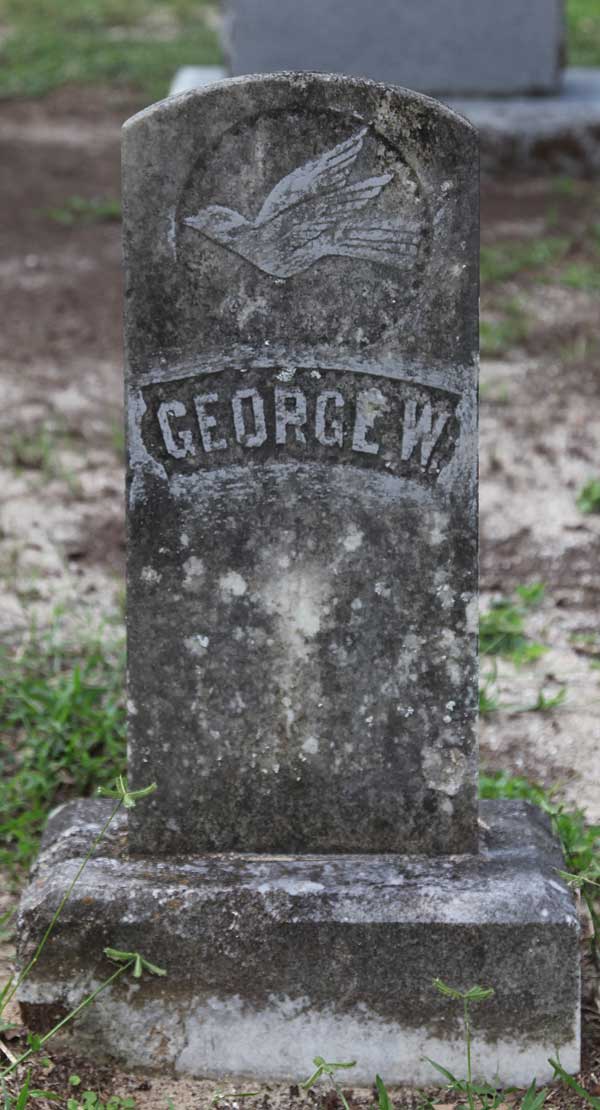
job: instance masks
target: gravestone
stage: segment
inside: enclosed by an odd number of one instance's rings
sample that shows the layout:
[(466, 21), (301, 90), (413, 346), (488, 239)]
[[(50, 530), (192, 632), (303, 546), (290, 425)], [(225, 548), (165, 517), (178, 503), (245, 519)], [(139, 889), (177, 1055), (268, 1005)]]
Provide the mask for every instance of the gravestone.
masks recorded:
[[(579, 1066), (578, 928), (571, 894), (555, 875), (562, 859), (544, 817), (522, 803), (476, 803), (477, 150), (473, 129), (447, 109), (412, 92), (346, 78), (290, 74), (230, 81), (156, 105), (127, 122), (124, 140), (128, 445), (128, 569), (129, 760), (133, 788), (157, 781), (158, 792), (117, 823), (70, 898), (52, 941), (19, 992), (26, 1019), (34, 1026), (107, 976), (102, 947), (141, 951), (168, 975), (103, 994), (87, 1011), (77, 1037), (134, 1064), (197, 1074), (304, 1078), (315, 1055), (359, 1060), (352, 1079), (425, 1082), (436, 1078), (428, 1056), (455, 1071), (462, 1067), (463, 1037), (458, 1015), (430, 986), (435, 975), (465, 989), (477, 981), (496, 988), (495, 998), (478, 1012), (478, 1062), (488, 1076), (514, 1084), (551, 1076), (547, 1058), (558, 1049), (567, 1069)], [(67, 806), (51, 819), (35, 876), (21, 903), (20, 961), (26, 961), (108, 811), (101, 800)]]
[(564, 0), (451, 0), (379, 0), (373, 5), (360, 0), (225, 0), (225, 50), (232, 75), (288, 70), (319, 70), (349, 74), (394, 83), (442, 97), (461, 96), (508, 96), (552, 93), (558, 91), (564, 52)]
[[(434, 854), (475, 850), (477, 839), (476, 391), (478, 190), (475, 133), (454, 115), (409, 97), (404, 111), (392, 117), (379, 89), (348, 105), (345, 83), (326, 85), (329, 103), (317, 113), (299, 93), (303, 83), (281, 80), (230, 86), (224, 120), (222, 91), (208, 92), (200, 145), (193, 98), (181, 105), (176, 128), (144, 116), (126, 127), (123, 148), (127, 276), (128, 403), (130, 430), (128, 615), (130, 777), (135, 788), (150, 778), (160, 785), (156, 796), (132, 815), (129, 840), (134, 851), (415, 852)], [(436, 158), (422, 157), (424, 126)]]

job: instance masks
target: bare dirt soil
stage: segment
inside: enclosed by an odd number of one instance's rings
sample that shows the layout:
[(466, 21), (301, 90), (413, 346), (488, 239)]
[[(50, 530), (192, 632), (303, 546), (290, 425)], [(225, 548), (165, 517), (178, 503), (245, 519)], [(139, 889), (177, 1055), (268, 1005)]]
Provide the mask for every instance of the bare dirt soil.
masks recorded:
[[(0, 333), (0, 374), (3, 403), (0, 409), (0, 637), (17, 641), (32, 619), (47, 624), (58, 602), (95, 622), (122, 602), (124, 549), (120, 235), (118, 222), (60, 223), (48, 213), (75, 195), (89, 200), (119, 197), (119, 123), (141, 105), (132, 97), (106, 89), (64, 89), (38, 101), (0, 103), (0, 162), (5, 169), (0, 182), (2, 329)], [(534, 665), (518, 669), (506, 662), (499, 665), (498, 696), (504, 708), (481, 723), (482, 759), (486, 766), (523, 774), (548, 786), (561, 779), (567, 800), (585, 806), (591, 818), (600, 821), (600, 671), (591, 667), (595, 650), (591, 640), (573, 640), (573, 634), (596, 634), (600, 607), (600, 514), (583, 516), (576, 505), (576, 494), (590, 477), (600, 477), (600, 346), (599, 291), (523, 281), (517, 276), (502, 291), (528, 315), (528, 335), (482, 365), (481, 456), (481, 563), (483, 604), (525, 582), (542, 581), (548, 585), (545, 600), (532, 617), (527, 630), (551, 649)], [(544, 233), (546, 213), (552, 207), (555, 235), (584, 234), (596, 205), (594, 185), (578, 184), (576, 197), (559, 197), (547, 181), (483, 183), (483, 242), (537, 238)], [(95, 1090), (133, 1095), (142, 1109), (166, 1108), (170, 1097), (177, 1109), (207, 1106), (215, 1091), (215, 1083), (126, 1076), (114, 1068), (55, 1053), (50, 1071), (35, 1080), (65, 1093), (65, 1081), (74, 1070)], [(247, 1105), (280, 1108), (312, 1105), (315, 1099), (293, 1087), (264, 1088)], [(543, 688), (550, 695), (565, 685), (567, 703), (549, 712), (524, 712)], [(592, 1090), (600, 1083), (600, 1057), (595, 1036), (588, 1039), (587, 1080)], [(587, 1028), (598, 1026), (598, 1006), (588, 991)], [(371, 1092), (353, 1095), (353, 1106), (373, 1105)], [(7, 944), (0, 952), (0, 980), (11, 953)], [(484, 294), (484, 307), (494, 311), (493, 295)], [(418, 1105), (407, 1091), (401, 1105)]]
[(88, 200), (119, 197), (119, 124), (140, 105), (106, 91), (63, 90), (41, 101), (0, 104), (0, 162), (11, 171), (2, 175), (0, 287), (3, 305), (3, 325), (0, 337), (0, 372), (4, 402), (0, 416), (2, 503), (0, 521), (0, 569), (3, 581), (0, 602), (0, 634), (11, 636), (26, 627), (33, 616), (45, 624), (57, 603), (86, 606), (91, 614), (113, 609), (122, 586), (124, 546), (123, 484), (120, 231), (118, 222), (65, 225), (48, 215), (75, 195)]
[[(481, 728), (482, 762), (489, 767), (520, 773), (549, 787), (562, 781), (567, 801), (585, 808), (593, 821), (600, 821), (600, 672), (593, 666), (600, 656), (600, 597), (600, 513), (583, 514), (577, 506), (577, 495), (588, 479), (600, 474), (600, 289), (578, 289), (524, 279), (509, 283), (503, 294), (523, 311), (529, 324), (524, 346), (511, 349), (499, 360), (483, 360), (480, 447), (481, 487), (481, 573), (482, 607), (523, 583), (545, 582), (546, 600), (527, 625), (531, 637), (551, 648), (535, 665), (519, 668), (500, 662), (498, 691), (501, 704), (512, 707), (483, 720)], [(544, 230), (544, 215), (553, 211), (552, 235), (585, 240), (600, 212), (597, 185), (579, 186), (577, 194), (557, 207), (554, 182), (482, 183), (482, 243), (499, 245), (508, 238), (535, 242)], [(566, 702), (554, 712), (521, 712), (534, 703), (541, 688), (550, 696), (566, 686)], [(494, 294), (484, 287), (481, 306), (493, 308)], [(482, 659), (483, 675), (491, 669)]]

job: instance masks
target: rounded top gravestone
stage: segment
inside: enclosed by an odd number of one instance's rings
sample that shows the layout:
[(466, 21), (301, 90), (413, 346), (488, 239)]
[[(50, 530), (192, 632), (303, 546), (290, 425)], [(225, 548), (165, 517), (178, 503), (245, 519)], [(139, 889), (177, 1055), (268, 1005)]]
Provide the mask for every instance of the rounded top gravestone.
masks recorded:
[(134, 788), (156, 779), (160, 790), (130, 821), (130, 847), (143, 852), (466, 852), (476, 850), (477, 478), (478, 183), (476, 134), (466, 122), (432, 100), (401, 89), (340, 77), (282, 74), (228, 81), (162, 102), (128, 121), (123, 136), (129, 482), (128, 624), (130, 776)]

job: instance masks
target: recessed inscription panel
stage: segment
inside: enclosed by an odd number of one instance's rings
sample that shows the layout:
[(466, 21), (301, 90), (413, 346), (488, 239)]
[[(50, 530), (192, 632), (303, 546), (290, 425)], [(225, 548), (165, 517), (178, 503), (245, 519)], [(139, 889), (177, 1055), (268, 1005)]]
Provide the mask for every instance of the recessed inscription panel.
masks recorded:
[(457, 394), (378, 376), (328, 370), (302, 370), (291, 373), (275, 370), (229, 370), (146, 386), (142, 392), (146, 408), (142, 424), (142, 438), (146, 449), (169, 473), (187, 474), (199, 470), (241, 465), (291, 461), (317, 461), (386, 471), (393, 474), (434, 481), (452, 457), (459, 431)]

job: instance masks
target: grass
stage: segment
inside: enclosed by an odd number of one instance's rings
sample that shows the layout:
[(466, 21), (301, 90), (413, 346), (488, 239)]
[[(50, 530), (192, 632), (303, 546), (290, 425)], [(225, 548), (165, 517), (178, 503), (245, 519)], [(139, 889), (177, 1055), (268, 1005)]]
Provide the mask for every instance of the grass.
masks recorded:
[(124, 668), (124, 647), (117, 635), (91, 636), (72, 645), (62, 637), (58, 623), (46, 632), (33, 631), (21, 649), (0, 648), (0, 715), (5, 736), (3, 743), (3, 776), (0, 780), (0, 865), (15, 870), (28, 866), (34, 854), (49, 810), (55, 803), (87, 794), (110, 781), (125, 765), (125, 716), (123, 700)]
[(490, 380), (488, 381), (480, 381), (479, 390), (480, 401), (486, 400), (496, 405), (505, 405), (509, 403), (510, 399), (510, 393), (507, 383)]
[(568, 695), (567, 686), (558, 684), (557, 680), (552, 680), (553, 692), (547, 692), (542, 683), (537, 691), (534, 700), (523, 704), (501, 702), (498, 693), (498, 677), (497, 668), (494, 664), (489, 673), (482, 675), (482, 681), (479, 688), (479, 712), (482, 717), (489, 717), (500, 711), (508, 712), (512, 715), (526, 713), (550, 713), (566, 704)]
[[(24, 649), (17, 653), (3, 652), (0, 658), (5, 676), (1, 707), (10, 733), (25, 743), (12, 752), (14, 775), (8, 781), (8, 795), (0, 793), (0, 801), (19, 804), (21, 815), (32, 801), (48, 806), (48, 796), (66, 778), (77, 794), (103, 780), (100, 792), (113, 798), (116, 803), (109, 820), (90, 847), (21, 978), (27, 977), (48, 940), (77, 880), (121, 805), (129, 808), (155, 788), (154, 784), (132, 794), (120, 775), (112, 787), (113, 759), (123, 762), (122, 652), (121, 643), (92, 638), (75, 652), (54, 627), (43, 634), (32, 633)], [(561, 876), (582, 894), (592, 922), (591, 950), (596, 959), (598, 955), (599, 923), (595, 900), (600, 883), (600, 826), (589, 826), (581, 810), (568, 810), (557, 800), (555, 792), (505, 773), (481, 775), (480, 795), (485, 798), (521, 798), (534, 803), (549, 815), (563, 848), (566, 870)], [(103, 953), (119, 967), (44, 1035), (30, 1034), (26, 1051), (0, 1071), (5, 1110), (25, 1110), (30, 1098), (58, 1099), (54, 1093), (31, 1090), (29, 1072), (12, 1096), (4, 1082), (44, 1049), (47, 1043), (121, 976), (129, 972), (138, 980), (144, 972), (163, 977), (165, 972), (136, 951), (122, 951), (106, 948)], [(504, 1103), (504, 1093), (493, 1083), (473, 1082), (471, 1005), (493, 996), (493, 989), (475, 986), (464, 992), (437, 979), (432, 984), (441, 994), (463, 1006), (466, 1056), (466, 1078), (457, 1078), (442, 1065), (430, 1061), (447, 1081), (447, 1091), (467, 1100), (470, 1110), (490, 1110)], [(134, 1100), (115, 1097), (103, 1103), (96, 1092), (89, 1090), (67, 1100), (67, 1110), (134, 1110)], [(329, 1063), (322, 1057), (315, 1058), (316, 1072), (301, 1086), (310, 1090), (321, 1077), (329, 1080), (345, 1110), (351, 1110), (337, 1079), (337, 1072), (354, 1067), (354, 1061)], [(559, 1061), (551, 1060), (556, 1078), (594, 1107), (600, 1103), (562, 1069)], [(513, 607), (529, 609), (543, 598), (542, 585), (520, 586)], [(534, 1078), (520, 1105), (527, 1110), (542, 1110), (547, 1092), (537, 1092)], [(394, 1110), (384, 1083), (378, 1075), (376, 1081), (378, 1110)], [(0, 1011), (13, 996), (19, 984), (10, 980), (0, 991)], [(71, 1088), (79, 1086), (78, 1076), (70, 1077)], [(218, 1105), (222, 1092), (217, 1092), (210, 1105)], [(255, 1092), (244, 1092), (236, 1097), (251, 1098)], [(15, 794), (15, 785), (24, 793)]]
[(23, 471), (39, 471), (48, 479), (57, 476), (58, 468), (56, 457), (56, 452), (59, 441), (59, 434), (53, 426), (45, 424), (32, 431), (27, 435), (20, 435), (13, 433), (6, 441), (0, 456), (4, 464), (11, 467), (19, 473)]
[(73, 1097), (67, 1099), (67, 1110), (135, 1110), (136, 1103), (134, 1098), (115, 1095), (110, 1096), (106, 1101), (102, 1100), (96, 1091), (88, 1090), (84, 1090), (77, 1098)]
[(0, 449), (0, 463), (12, 469), (16, 474), (25, 475), (36, 484), (40, 484), (58, 480), (64, 481), (72, 494), (77, 494), (80, 489), (78, 477), (61, 461), (61, 451), (73, 449), (75, 440), (73, 433), (53, 422), (46, 422), (24, 434), (13, 433), (6, 437), (3, 445)]
[(545, 645), (529, 638), (526, 628), (527, 618), (543, 599), (546, 587), (541, 583), (517, 586), (513, 597), (499, 597), (480, 618), (480, 655), (489, 658), (491, 665), (489, 672), (483, 675), (479, 690), (479, 712), (483, 717), (490, 716), (501, 710), (517, 713), (549, 713), (563, 706), (567, 699), (567, 687), (553, 679), (554, 692), (549, 692), (541, 685), (534, 700), (526, 704), (515, 704), (501, 703), (497, 693), (498, 673), (498, 657), (506, 658), (516, 666), (534, 662), (543, 656), (548, 649)]
[[(27, 1047), (17, 1055), (8, 1050), (5, 1043), (0, 1039), (0, 1095), (5, 1110), (26, 1110), (30, 1100), (62, 1101), (56, 1092), (31, 1089), (31, 1065), (35, 1056), (40, 1057), (39, 1064), (44, 1069), (52, 1064), (45, 1052), (45, 1045), (81, 1015), (99, 996), (130, 971), (134, 979), (140, 980), (145, 972), (162, 978), (167, 971), (150, 962), (139, 951), (122, 951), (104, 947), (103, 955), (118, 966), (66, 1013), (62, 1013), (47, 1032), (28, 1032), (26, 1038)], [(118, 775), (112, 787), (99, 788), (99, 792), (113, 798), (115, 802), (108, 818), (93, 840), (60, 900), (31, 957), (0, 986), (0, 1033), (5, 1034), (15, 1027), (4, 1019), (7, 1009), (14, 1000), (23, 984), (30, 976), (52, 936), (66, 905), (89, 862), (123, 806), (127, 809), (133, 808), (137, 801), (156, 791), (156, 783), (137, 791), (130, 790), (123, 776)], [(93, 1090), (84, 1091), (81, 1103), (76, 1099), (67, 1099), (68, 1110), (133, 1110), (135, 1101), (118, 1096), (105, 1103), (101, 1102)], [(69, 1081), (71, 1087), (80, 1085), (80, 1077), (72, 1075)], [(22, 1068), (26, 1063), (28, 1068), (23, 1082)], [(18, 1087), (9, 1090), (16, 1079)]]
[(166, 95), (175, 70), (181, 65), (216, 63), (220, 57), (217, 36), (207, 20), (207, 12), (216, 8), (213, 0), (84, 0), (0, 0), (0, 22), (6, 26), (7, 34), (0, 52), (0, 96), (39, 96), (65, 84), (109, 83), (135, 88), (150, 102)]
[(548, 331), (558, 330), (556, 352), (561, 361), (567, 363), (589, 361), (595, 357), (595, 338), (579, 327), (565, 334), (561, 326), (561, 309), (550, 322), (547, 313), (548, 298), (544, 286), (551, 286), (552, 302), (558, 306), (563, 302), (574, 303), (576, 295), (594, 296), (600, 288), (600, 228), (598, 218), (597, 199), (582, 181), (563, 176), (547, 181), (546, 193), (552, 203), (545, 202), (541, 234), (516, 236), (483, 243), (481, 250), (481, 286), (482, 292), (481, 355), (489, 359), (504, 357), (518, 348), (536, 355), (548, 349)]
[[(356, 1066), (356, 1060), (345, 1062), (328, 1062), (321, 1056), (316, 1056), (313, 1061), (315, 1069), (309, 1078), (300, 1085), (303, 1090), (309, 1091), (313, 1089), (316, 1083), (323, 1077), (329, 1080), (333, 1089), (342, 1105), (343, 1110), (350, 1110), (349, 1104), (345, 1096), (343, 1091), (335, 1078), (338, 1071), (351, 1069)], [(377, 1079), (380, 1085), (382, 1082), (378, 1075)]]
[(482, 614), (480, 621), (480, 650), (482, 655), (490, 656), (499, 655), (517, 664), (535, 661), (547, 650), (545, 646), (529, 639), (525, 630), (525, 619), (530, 611), (537, 606), (544, 596), (544, 586), (540, 583), (517, 587), (514, 598), (500, 598), (493, 603), (487, 613)]
[(568, 0), (567, 7), (568, 47), (568, 55), (570, 64), (585, 66), (600, 66), (600, 6), (597, 0)]
[(509, 241), (481, 247), (481, 279), (483, 283), (489, 283), (505, 281), (525, 271), (539, 271), (564, 257), (569, 249), (570, 243), (568, 239), (563, 237), (548, 237), (533, 240), (519, 241)]
[(577, 498), (577, 505), (581, 512), (588, 514), (600, 512), (600, 479), (596, 478), (590, 480), (584, 485)]
[(494, 319), (482, 318), (480, 326), (480, 336), (481, 356), (490, 358), (499, 357), (510, 348), (518, 345), (526, 341), (530, 325), (527, 315), (517, 301), (513, 299), (497, 307)]
[(572, 263), (561, 270), (558, 276), (559, 283), (571, 288), (588, 292), (592, 292), (600, 290), (600, 266), (598, 262), (582, 261)]
[(121, 217), (121, 204), (119, 198), (103, 197), (88, 199), (76, 195), (67, 198), (60, 207), (51, 208), (46, 213), (52, 221), (66, 227), (120, 221)]
[[(16, 872), (28, 866), (35, 854), (48, 811), (55, 803), (92, 793), (125, 767), (124, 645), (111, 629), (104, 635), (91, 635), (78, 642), (69, 641), (61, 633), (60, 616), (48, 631), (33, 631), (19, 650), (0, 646), (0, 716), (5, 734), (3, 772), (0, 782), (0, 864)], [(514, 597), (498, 599), (481, 619), (481, 653), (487, 657), (503, 656), (518, 664), (534, 660), (544, 653), (545, 647), (528, 638), (525, 627), (526, 617), (543, 598), (544, 586), (538, 583), (518, 587)], [(501, 708), (495, 695), (492, 676), (480, 692), (480, 710), (485, 716)], [(539, 692), (537, 703), (524, 709), (544, 711), (560, 706), (566, 694), (560, 691), (552, 696)]]
[[(494, 987), (474, 985), (467, 989), (461, 989), (450, 985), (439, 978), (433, 978), (431, 986), (452, 1006), (459, 1006), (462, 1011), (463, 1040), (465, 1051), (465, 1068), (463, 1077), (454, 1075), (447, 1067), (427, 1056), (423, 1057), (445, 1080), (444, 1092), (434, 1101), (430, 1092), (422, 1092), (418, 1101), (412, 1103), (422, 1110), (434, 1110), (438, 1107), (463, 1107), (469, 1110), (506, 1110), (508, 1105), (516, 1105), (515, 1094), (519, 1099), (520, 1110), (542, 1110), (550, 1093), (548, 1088), (538, 1089), (536, 1077), (532, 1077), (529, 1086), (521, 1092), (500, 1086), (496, 1077), (476, 1078), (476, 1041), (474, 1035), (473, 1005), (488, 1002), (495, 994)], [(356, 1067), (356, 1061), (328, 1063), (321, 1055), (314, 1058), (315, 1069), (309, 1078), (299, 1086), (304, 1090), (312, 1091), (322, 1078), (328, 1081), (332, 1089), (319, 1105), (333, 1104), (332, 1094), (345, 1110), (350, 1110), (350, 1103), (338, 1079), (337, 1072)], [(560, 1082), (563, 1092), (572, 1091), (595, 1110), (600, 1110), (600, 1101), (561, 1066), (557, 1050), (548, 1060), (554, 1072), (553, 1079)], [(382, 1076), (376, 1075), (374, 1086), (378, 1105), (371, 1110), (395, 1110)], [(550, 797), (538, 788), (540, 796), (536, 804)], [(557, 808), (548, 802), (553, 814)], [(525, 780), (511, 780), (520, 784)]]
[(573, 240), (563, 236), (542, 238), (533, 241), (513, 240), (481, 246), (481, 283), (488, 287), (519, 277), (531, 275), (544, 282), (560, 284), (583, 291), (594, 291), (600, 289), (600, 269), (597, 237), (587, 240), (582, 246), (593, 254), (592, 258), (573, 261), (563, 266), (558, 266), (578, 244)]
[[(600, 241), (597, 222), (590, 228), (587, 223), (584, 230), (576, 229), (569, 235), (543, 237), (536, 240), (514, 239), (481, 246), (481, 277), (484, 299), (480, 335), (482, 356), (488, 358), (502, 357), (512, 348), (528, 345), (536, 331), (536, 319), (527, 315), (525, 292), (546, 285), (593, 294), (600, 290)], [(559, 352), (567, 360), (591, 357), (593, 343), (588, 336), (577, 335), (574, 345)], [(554, 183), (564, 189), (565, 179)], [(551, 226), (547, 217), (546, 226)], [(518, 294), (515, 287), (518, 282)]]

